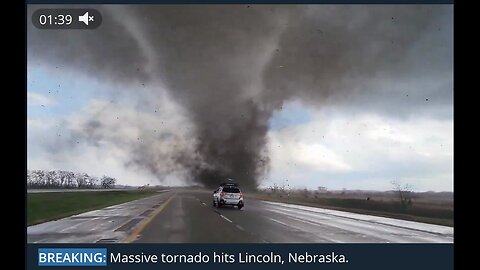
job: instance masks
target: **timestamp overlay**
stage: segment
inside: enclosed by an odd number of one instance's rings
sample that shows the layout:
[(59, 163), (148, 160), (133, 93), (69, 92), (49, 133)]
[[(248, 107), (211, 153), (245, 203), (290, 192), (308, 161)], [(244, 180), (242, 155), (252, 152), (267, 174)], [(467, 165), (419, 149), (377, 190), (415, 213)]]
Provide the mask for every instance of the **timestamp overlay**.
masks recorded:
[(88, 8), (90, 9), (39, 9), (34, 12), (32, 16), (32, 22), (34, 26), (40, 29), (95, 29), (99, 27), (102, 22), (102, 17), (101, 13), (97, 10)]

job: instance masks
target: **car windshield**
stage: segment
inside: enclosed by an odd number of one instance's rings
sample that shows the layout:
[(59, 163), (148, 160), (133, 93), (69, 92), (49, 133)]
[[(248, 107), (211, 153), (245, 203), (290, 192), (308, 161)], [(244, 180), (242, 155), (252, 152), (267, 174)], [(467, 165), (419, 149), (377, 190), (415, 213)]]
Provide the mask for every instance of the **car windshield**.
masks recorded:
[(223, 190), (223, 192), (228, 193), (240, 193), (240, 190), (238, 188), (232, 187), (224, 187)]

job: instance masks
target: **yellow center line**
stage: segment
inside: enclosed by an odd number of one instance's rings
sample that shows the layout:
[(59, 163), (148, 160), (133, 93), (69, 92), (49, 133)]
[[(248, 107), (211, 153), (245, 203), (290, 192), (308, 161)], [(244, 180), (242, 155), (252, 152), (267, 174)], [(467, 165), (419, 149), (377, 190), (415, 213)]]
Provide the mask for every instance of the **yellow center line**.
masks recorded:
[(132, 242), (137, 239), (139, 235), (152, 220), (163, 210), (164, 210), (176, 194), (175, 192), (174, 194), (169, 197), (161, 206), (156, 209), (146, 218), (132, 231), (130, 235), (120, 242), (124, 243), (128, 243)]

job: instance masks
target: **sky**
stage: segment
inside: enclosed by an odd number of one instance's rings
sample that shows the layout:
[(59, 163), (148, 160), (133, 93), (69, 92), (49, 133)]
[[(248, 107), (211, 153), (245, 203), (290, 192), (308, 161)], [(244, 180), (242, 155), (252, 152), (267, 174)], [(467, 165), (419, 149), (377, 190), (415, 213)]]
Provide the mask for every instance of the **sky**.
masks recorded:
[[(200, 184), (208, 186), (217, 184), (219, 178), (231, 177), (246, 185), (263, 187), (287, 185), (292, 188), (382, 190), (393, 189), (391, 181), (409, 184), (417, 191), (453, 191), (453, 6), (319, 6), (248, 6), (203, 7), (199, 10), (189, 7), (152, 7), (98, 6), (104, 18), (103, 24), (98, 30), (74, 31), (38, 30), (29, 24), (27, 32), (27, 169), (63, 170), (116, 177), (119, 184), (138, 185), (150, 184), (177, 185)], [(33, 12), (36, 7), (30, 6), (28, 12)]]

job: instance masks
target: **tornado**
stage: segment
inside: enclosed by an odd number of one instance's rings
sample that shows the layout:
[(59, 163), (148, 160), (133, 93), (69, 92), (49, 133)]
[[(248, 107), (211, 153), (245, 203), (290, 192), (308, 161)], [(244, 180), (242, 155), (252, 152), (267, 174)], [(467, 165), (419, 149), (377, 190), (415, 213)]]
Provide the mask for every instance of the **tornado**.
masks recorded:
[[(451, 62), (439, 60), (441, 55), (450, 54), (448, 47), (422, 48), (426, 38), (430, 42), (448, 43), (452, 41), (440, 35), (425, 34), (451, 21), (451, 10), (445, 6), (306, 5), (145, 5), (88, 6), (102, 12), (103, 22), (99, 29), (86, 31), (68, 31), (40, 30), (28, 25), (27, 54), (30, 62), (47, 61), (53, 65), (67, 65), (77, 72), (118, 84), (136, 84), (135, 91), (119, 88), (107, 95), (131, 95), (139, 108), (155, 107), (158, 100), (166, 96), (184, 112), (185, 123), (170, 129), (161, 136), (153, 135), (152, 127), (137, 125), (141, 121), (133, 117), (122, 125), (136, 125), (140, 135), (132, 140), (109, 135), (122, 126), (108, 125), (107, 110), (91, 114), (85, 124), (76, 128), (73, 137), (86, 139), (91, 145), (104, 140), (129, 151), (129, 161), (124, 165), (147, 171), (161, 182), (164, 175), (176, 171), (184, 171), (190, 182), (211, 188), (231, 177), (246, 189), (256, 189), (269, 170), (268, 133), (272, 116), (283, 108), (286, 102), (297, 101), (314, 108), (328, 104), (346, 102), (354, 96), (361, 97), (370, 94), (376, 76), (405, 78), (416, 72), (420, 76), (432, 68), (449, 70)], [(55, 147), (55, 151), (66, 151), (78, 139), (71, 139)], [(28, 11), (31, 15), (37, 7), (30, 5)], [(149, 142), (141, 146), (137, 143), (142, 139)], [(153, 115), (159, 119), (167, 119), (161, 115)], [(384, 107), (387, 111), (395, 108)], [(422, 53), (422, 58), (414, 57)]]

